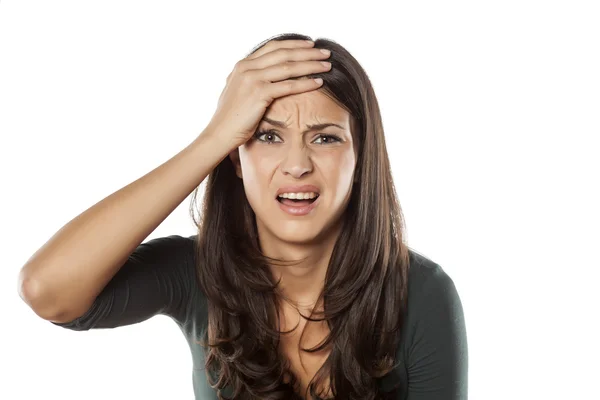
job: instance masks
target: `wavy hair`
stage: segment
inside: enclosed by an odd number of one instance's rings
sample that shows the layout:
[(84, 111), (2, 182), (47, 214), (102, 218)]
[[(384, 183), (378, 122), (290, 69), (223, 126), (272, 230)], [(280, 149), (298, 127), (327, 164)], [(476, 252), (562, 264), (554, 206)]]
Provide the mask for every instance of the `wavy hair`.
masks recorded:
[[(337, 399), (385, 399), (393, 393), (381, 393), (377, 381), (393, 369), (407, 306), (407, 284), (409, 264), (409, 250), (404, 241), (404, 219), (393, 182), (378, 102), (368, 76), (355, 58), (342, 46), (331, 40), (321, 38), (315, 41), (315, 47), (330, 49), (332, 68), (325, 73), (311, 74), (311, 78), (322, 77), (324, 82), (320, 89), (348, 111), (353, 121), (352, 129), (357, 145), (357, 160), (351, 197), (343, 216), (342, 229), (333, 250), (320, 299), (323, 303), (322, 319), (302, 316), (311, 321), (326, 321), (330, 334), (319, 346), (303, 351), (314, 352), (331, 345), (330, 355), (310, 383), (308, 389), (313, 399), (324, 399), (318, 389), (328, 378), (331, 394)], [(197, 220), (194, 214), (199, 187), (193, 191), (190, 211), (198, 229), (197, 272), (199, 283), (208, 301), (208, 322), (207, 337), (198, 342), (206, 347), (206, 371), (209, 382), (221, 399), (303, 399), (297, 392), (297, 380), (289, 370), (289, 363), (278, 351), (279, 339), (277, 307), (280, 301), (269, 265), (290, 263), (268, 257), (260, 251), (255, 215), (245, 195), (242, 180), (237, 178), (233, 164), (228, 156), (208, 175), (201, 211)], [(272, 40), (312, 39), (301, 34), (283, 34), (268, 39), (252, 50), (250, 55)]]

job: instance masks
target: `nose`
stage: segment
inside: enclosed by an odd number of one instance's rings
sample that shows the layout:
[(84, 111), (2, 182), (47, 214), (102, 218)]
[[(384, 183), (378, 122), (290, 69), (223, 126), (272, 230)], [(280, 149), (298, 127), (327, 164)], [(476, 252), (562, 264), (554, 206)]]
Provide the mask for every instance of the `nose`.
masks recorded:
[(292, 146), (285, 155), (280, 165), (280, 169), (284, 175), (290, 175), (297, 179), (313, 170), (312, 162), (309, 156), (309, 151), (306, 146)]

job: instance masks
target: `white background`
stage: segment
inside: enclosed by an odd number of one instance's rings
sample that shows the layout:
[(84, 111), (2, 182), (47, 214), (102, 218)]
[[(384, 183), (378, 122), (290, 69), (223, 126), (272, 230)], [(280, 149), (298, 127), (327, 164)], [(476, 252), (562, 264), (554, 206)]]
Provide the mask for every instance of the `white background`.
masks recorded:
[[(0, 399), (192, 399), (191, 357), (182, 333), (171, 319), (161, 316), (136, 325), (110, 330), (72, 332), (40, 319), (18, 298), (16, 281), (19, 269), (35, 251), (62, 226), (93, 204), (160, 165), (190, 143), (208, 123), (232, 66), (260, 42), (278, 33), (296, 32), (333, 39), (347, 48), (367, 70), (379, 99), (394, 176), (407, 224), (408, 244), (441, 265), (455, 282), (463, 303), (468, 329), (470, 399), (599, 399), (598, 256), (599, 197), (600, 71), (600, 14), (595, 1), (423, 1), (407, 3), (369, 1), (365, 3), (253, 1), (236, 4), (198, 1), (4, 1), (0, 5), (0, 144), (2, 260), (0, 264)], [(188, 213), (189, 197), (147, 238), (196, 232)]]

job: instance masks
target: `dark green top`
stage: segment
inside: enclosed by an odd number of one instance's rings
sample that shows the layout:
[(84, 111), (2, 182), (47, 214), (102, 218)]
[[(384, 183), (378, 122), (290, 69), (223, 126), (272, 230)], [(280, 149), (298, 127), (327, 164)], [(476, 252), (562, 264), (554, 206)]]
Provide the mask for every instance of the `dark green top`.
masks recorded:
[[(168, 315), (178, 324), (188, 342), (193, 358), (193, 385), (196, 400), (217, 400), (216, 392), (208, 384), (204, 369), (205, 355), (202, 346), (194, 342), (205, 337), (207, 322), (207, 303), (195, 276), (196, 243), (197, 235), (186, 237), (173, 235), (153, 239), (141, 244), (100, 294), (90, 309), (82, 316), (68, 323), (52, 323), (66, 328), (79, 331), (101, 328), (112, 328), (141, 322), (159, 314)], [(402, 389), (398, 399), (411, 400), (467, 400), (468, 362), (468, 352), (465, 321), (461, 301), (452, 280), (439, 265), (410, 249), (410, 266), (408, 284), (408, 308), (400, 346), (397, 351), (397, 368), (379, 381), (382, 391), (400, 382)]]

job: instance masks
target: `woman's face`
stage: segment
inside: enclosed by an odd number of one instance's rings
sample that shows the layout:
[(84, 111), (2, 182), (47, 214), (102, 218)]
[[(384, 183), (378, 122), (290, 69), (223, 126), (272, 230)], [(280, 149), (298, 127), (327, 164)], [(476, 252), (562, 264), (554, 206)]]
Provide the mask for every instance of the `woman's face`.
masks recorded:
[[(325, 233), (339, 221), (349, 201), (356, 162), (356, 152), (351, 130), (351, 115), (319, 89), (276, 99), (267, 110), (258, 127), (257, 135), (239, 148), (239, 161), (237, 151), (230, 154), (238, 175), (243, 181), (245, 193), (255, 214), (259, 235), (268, 235), (287, 242), (304, 243), (322, 239), (321, 234)], [(287, 193), (317, 192), (318, 196), (312, 205), (301, 207), (309, 201), (291, 203), (290, 199), (277, 199), (281, 190)], [(311, 124), (339, 124), (316, 129), (307, 129)], [(311, 185), (317, 189), (304, 188), (294, 189), (285, 187)], [(260, 134), (267, 129), (271, 132)], [(282, 203), (290, 204), (289, 208)]]

